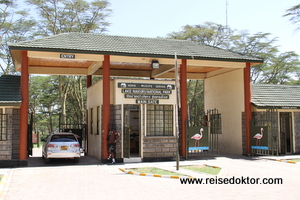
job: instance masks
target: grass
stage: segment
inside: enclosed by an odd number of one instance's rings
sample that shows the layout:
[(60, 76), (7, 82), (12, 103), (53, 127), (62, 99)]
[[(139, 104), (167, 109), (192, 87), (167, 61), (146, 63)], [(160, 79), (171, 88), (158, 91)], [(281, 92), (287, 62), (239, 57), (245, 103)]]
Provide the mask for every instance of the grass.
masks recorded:
[[(125, 170), (127, 170), (138, 173), (151, 174), (164, 175), (185, 176), (185, 175), (178, 173), (169, 171), (154, 167), (145, 167), (141, 168), (129, 168)], [(216, 175), (220, 172), (221, 168), (208, 166), (202, 165), (193, 165), (189, 166), (181, 166), (181, 168), (189, 170), (214, 175)]]
[(291, 159), (287, 161), (300, 162), (300, 159)]
[(149, 174), (152, 174), (162, 175), (181, 176), (185, 176), (185, 175), (178, 173), (173, 172), (154, 167), (145, 167), (141, 168), (131, 168), (125, 169), (133, 172)]
[(194, 165), (190, 166), (183, 166), (182, 168), (190, 170), (199, 172), (213, 175), (217, 175), (220, 172), (221, 168), (215, 167), (206, 166), (202, 165)]

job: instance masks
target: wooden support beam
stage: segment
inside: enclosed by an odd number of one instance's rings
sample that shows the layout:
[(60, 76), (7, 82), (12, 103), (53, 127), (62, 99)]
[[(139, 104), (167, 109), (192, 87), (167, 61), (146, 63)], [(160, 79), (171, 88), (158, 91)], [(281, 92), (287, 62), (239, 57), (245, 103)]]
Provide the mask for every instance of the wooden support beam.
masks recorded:
[(39, 66), (35, 66), (33, 67), (29, 67), (28, 71), (30, 75), (31, 74), (40, 74), (57, 75), (87, 75), (88, 73), (88, 69), (84, 68), (74, 68), (70, 67), (66, 68), (58, 67), (51, 67)]
[(151, 74), (151, 78), (156, 78), (170, 71), (175, 69), (175, 66), (173, 65), (160, 65), (160, 68), (158, 69), (153, 70)]
[[(28, 57), (31, 58), (36, 58), (43, 59), (41, 58), (50, 59), (54, 59), (71, 60), (78, 60), (95, 61), (103, 61), (104, 57), (103, 55), (95, 54), (89, 54), (71, 53), (53, 52), (32, 51), (31, 51), (28, 51)], [(61, 58), (61, 54), (74, 55), (74, 58), (70, 59), (65, 58)]]
[(95, 62), (95, 63), (91, 65), (88, 69), (88, 75), (92, 75), (98, 70), (102, 67), (102, 62)]

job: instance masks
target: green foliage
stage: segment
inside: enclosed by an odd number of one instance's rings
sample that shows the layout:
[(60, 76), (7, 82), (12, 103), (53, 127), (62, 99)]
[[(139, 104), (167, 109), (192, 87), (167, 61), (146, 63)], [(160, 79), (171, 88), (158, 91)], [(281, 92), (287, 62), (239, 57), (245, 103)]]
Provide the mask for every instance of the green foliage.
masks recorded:
[(204, 110), (204, 91), (203, 80), (189, 80), (188, 83), (188, 98), (189, 114), (190, 118), (189, 121), (191, 126), (199, 126), (203, 125), (204, 121), (203, 122)]
[(289, 19), (293, 24), (297, 24), (299, 27), (297, 27), (297, 31), (298, 30), (300, 29), (300, 26), (298, 25), (300, 22), (300, 4), (298, 4), (286, 10), (286, 14), (282, 16), (287, 17), (289, 17)]
[(184, 166), (181, 168), (186, 169), (199, 172), (213, 175), (217, 175), (221, 170), (221, 168), (206, 166), (198, 165), (195, 165), (191, 166)]
[(105, 0), (95, 0), (90, 3), (88, 1), (80, 0), (27, 0), (26, 2), (37, 10), (40, 17), (38, 21), (38, 30), (37, 34), (43, 36), (54, 35), (62, 33), (75, 32), (82, 32), (86, 33), (93, 32), (104, 32), (109, 24), (105, 19), (106, 19), (112, 11), (108, 8), (109, 2)]
[(222, 25), (210, 22), (206, 22), (202, 25), (193, 25), (195, 26), (187, 25), (183, 27), (182, 26), (182, 31), (169, 33), (167, 37), (175, 39), (188, 40), (189, 40), (200, 43), (200, 44), (204, 44), (212, 46), (217, 47), (227, 48), (228, 44), (228, 40), (230, 40), (232, 35), (232, 31), (228, 28)]
[[(47, 88), (45, 92), (40, 92), (38, 89), (29, 91), (32, 97), (33, 106), (31, 108), (36, 112), (35, 119), (35, 123), (36, 131), (51, 132), (59, 128), (59, 124), (84, 124), (86, 119), (86, 113), (85, 109), (86, 105), (86, 97), (85, 88), (86, 78), (79, 76), (50, 76), (46, 78), (36, 78), (38, 82), (32, 81), (32, 85), (39, 85), (40, 87)], [(100, 33), (104, 32), (109, 24), (106, 19), (112, 11), (109, 8), (109, 2), (105, 0), (96, 0), (92, 1), (78, 0), (27, 0), (26, 2), (34, 11), (39, 17), (36, 20), (36, 25), (33, 32), (35, 37), (41, 37), (63, 33), (74, 32), (92, 33), (95, 32)], [(40, 84), (45, 79), (48, 84)]]
[(59, 117), (60, 111), (58, 105), (59, 105), (58, 82), (58, 76), (32, 76), (30, 79), (30, 87), (29, 85), (30, 91), (29, 106), (34, 118), (34, 129), (36, 133), (38, 132), (47, 134), (54, 131), (58, 127)]
[[(200, 44), (223, 48), (232, 51), (256, 57), (264, 58), (264, 63), (252, 66), (251, 69), (251, 78), (253, 83), (293, 84), (300, 84), (300, 80), (294, 81), (295, 77), (299, 77), (299, 56), (294, 52), (286, 52), (280, 53), (278, 48), (275, 44), (278, 38), (272, 38), (270, 33), (261, 33), (251, 34), (247, 31), (241, 31), (233, 30), (228, 27), (222, 25), (209, 22), (207, 22), (202, 25), (193, 25), (195, 26), (188, 25), (184, 26), (181, 31), (169, 33), (167, 36), (169, 38), (194, 41)], [(188, 99), (190, 122), (191, 126), (198, 126), (203, 125), (204, 107), (203, 80), (189, 80), (188, 85)]]
[(133, 172), (149, 174), (165, 175), (182, 176), (186, 176), (182, 174), (169, 171), (154, 167), (144, 167), (142, 168), (130, 168), (125, 170), (128, 170), (133, 171)]
[(8, 43), (23, 41), (32, 38), (32, 34), (35, 28), (33, 28), (36, 24), (35, 20), (28, 17), (29, 15), (27, 11), (23, 10), (17, 10), (16, 1), (0, 1), (0, 42), (1, 40), (0, 47), (0, 58), (5, 65), (4, 67), (0, 65), (3, 74), (17, 74), (13, 65), (11, 55), (8, 48)]
[[(42, 134), (46, 134), (53, 132), (59, 128), (59, 123), (66, 124), (85, 124), (86, 122), (85, 110), (86, 104), (86, 78), (81, 76), (32, 76), (30, 79), (30, 109), (33, 114), (34, 120), (34, 131)], [(65, 109), (64, 111), (61, 103), (63, 100), (65, 103)], [(63, 117), (65, 117), (65, 122), (63, 118)], [(65, 98), (64, 100), (61, 98)]]
[(298, 55), (294, 52), (286, 52), (280, 53), (278, 48), (275, 44), (278, 38), (271, 38), (271, 33), (257, 33), (252, 35), (247, 32), (249, 31), (241, 31), (233, 30), (228, 27), (222, 25), (209, 22), (207, 22), (202, 25), (187, 25), (182, 28), (182, 31), (177, 32), (173, 32), (167, 35), (168, 38), (188, 40), (194, 41), (203, 44), (228, 49), (228, 50), (256, 57), (264, 58), (264, 63), (257, 65), (251, 67), (251, 77), (253, 83), (263, 83), (286, 84), (292, 82), (294, 77), (298, 77), (299, 65), (299, 60)]

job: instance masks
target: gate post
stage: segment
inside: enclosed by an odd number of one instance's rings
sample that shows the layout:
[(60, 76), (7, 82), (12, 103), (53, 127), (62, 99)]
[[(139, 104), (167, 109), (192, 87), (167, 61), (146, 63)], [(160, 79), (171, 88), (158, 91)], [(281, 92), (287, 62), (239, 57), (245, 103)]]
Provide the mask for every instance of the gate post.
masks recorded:
[(22, 51), (22, 55), (21, 74), (21, 94), (22, 100), (20, 110), (20, 125), (19, 152), (19, 159), (22, 160), (26, 160), (27, 158), (27, 151), (28, 123), (28, 113), (29, 93), (29, 88), (28, 90), (29, 84), (28, 61), (27, 52), (28, 51)]
[(246, 63), (246, 67), (244, 69), (244, 99), (245, 115), (245, 119), (246, 137), (246, 153), (249, 154), (251, 153), (250, 132), (250, 125), (252, 116), (251, 111), (251, 86), (250, 67), (250, 63)]
[(180, 89), (181, 107), (181, 146), (182, 144), (181, 150), (182, 156), (186, 157), (187, 155), (186, 134), (186, 121), (188, 120), (187, 107), (187, 74), (186, 76), (187, 70), (187, 61), (186, 59), (182, 59), (182, 63), (180, 67)]
[(102, 159), (106, 159), (108, 156), (108, 145), (106, 139), (108, 135), (110, 119), (110, 55), (104, 55), (103, 68), (103, 88), (102, 92), (103, 100), (103, 120), (102, 128), (103, 132), (102, 139)]

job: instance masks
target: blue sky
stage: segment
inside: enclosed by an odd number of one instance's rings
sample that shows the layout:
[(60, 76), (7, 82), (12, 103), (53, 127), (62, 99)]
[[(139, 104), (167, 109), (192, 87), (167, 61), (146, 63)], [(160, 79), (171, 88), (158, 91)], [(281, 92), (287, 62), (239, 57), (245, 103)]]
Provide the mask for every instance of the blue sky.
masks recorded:
[[(114, 11), (108, 19), (111, 25), (108, 29), (108, 34), (113, 35), (148, 37), (152, 37), (165, 36), (169, 33), (175, 31), (180, 31), (182, 26), (189, 24), (190, 25), (203, 24), (208, 21), (226, 25), (226, 0), (108, 0), (111, 4), (110, 8)], [(246, 30), (253, 34), (258, 32), (271, 33), (271, 37), (278, 37), (277, 45), (279, 45), (282, 52), (287, 51), (296, 51), (300, 56), (300, 31), (296, 31), (296, 25), (293, 25), (286, 17), (282, 17), (287, 9), (300, 3), (299, 0), (227, 0), (227, 13), (228, 24), (231, 29)]]

